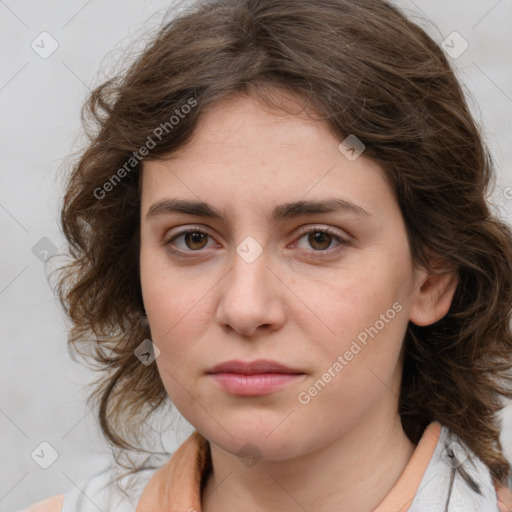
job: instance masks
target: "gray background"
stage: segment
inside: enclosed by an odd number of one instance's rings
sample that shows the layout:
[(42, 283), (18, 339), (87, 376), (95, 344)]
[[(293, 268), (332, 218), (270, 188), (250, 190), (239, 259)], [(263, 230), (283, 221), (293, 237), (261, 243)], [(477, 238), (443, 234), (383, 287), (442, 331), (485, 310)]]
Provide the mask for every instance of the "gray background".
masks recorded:
[[(66, 491), (108, 463), (109, 450), (99, 434), (93, 414), (88, 410), (85, 400), (90, 373), (71, 360), (66, 349), (66, 323), (47, 281), (47, 275), (54, 266), (40, 262), (44, 250), (64, 250), (63, 239), (57, 227), (58, 205), (62, 190), (58, 172), (65, 156), (80, 145), (80, 108), (89, 90), (111, 72), (118, 56), (133, 41), (143, 42), (147, 30), (156, 28), (170, 1), (70, 1), (0, 0), (0, 43), (2, 50), (2, 64), (0, 72), (0, 232), (2, 237), (0, 263), (0, 334), (2, 342), (0, 383), (0, 511), (16, 510), (46, 496)], [(464, 84), (475, 117), (484, 130), (498, 168), (498, 181), (493, 198), (499, 214), (512, 221), (512, 205), (503, 192), (512, 182), (512, 68), (510, 54), (512, 43), (512, 0), (400, 0), (399, 4), (439, 42), (456, 30), (467, 42), (469, 48), (453, 61), (457, 74)], [(45, 30), (58, 44), (57, 50), (44, 60), (30, 45)], [(45, 440), (58, 451), (58, 459), (47, 469), (40, 468), (31, 457), (31, 453), (50, 453), (38, 447)], [(503, 438), (508, 457), (512, 460), (512, 409), (510, 405), (505, 415)], [(190, 425), (170, 429), (167, 447), (172, 450), (189, 434)], [(50, 48), (51, 39), (46, 39), (45, 49)], [(455, 51), (463, 48), (456, 42)]]

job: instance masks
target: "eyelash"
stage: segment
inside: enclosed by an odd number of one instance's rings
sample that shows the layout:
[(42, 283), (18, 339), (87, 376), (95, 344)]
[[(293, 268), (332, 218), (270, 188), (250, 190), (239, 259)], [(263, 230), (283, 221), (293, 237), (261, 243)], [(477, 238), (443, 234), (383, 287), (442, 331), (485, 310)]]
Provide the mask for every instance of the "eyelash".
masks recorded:
[[(351, 245), (351, 242), (343, 238), (332, 229), (325, 227), (318, 227), (315, 226), (311, 227), (304, 227), (300, 229), (298, 241), (307, 234), (320, 232), (332, 236), (334, 240), (339, 243), (338, 247), (333, 249), (317, 250), (312, 250), (313, 253), (320, 253), (317, 255), (312, 255), (311, 258), (320, 258), (325, 257), (324, 254), (330, 256), (347, 246)], [(200, 253), (201, 250), (194, 251), (192, 250), (184, 251), (180, 249), (176, 249), (170, 248), (173, 242), (180, 237), (190, 233), (200, 233), (210, 238), (214, 238), (209, 233), (198, 227), (193, 227), (181, 231), (173, 235), (169, 240), (165, 241), (163, 245), (169, 247), (169, 251), (175, 254), (182, 256), (188, 253)]]

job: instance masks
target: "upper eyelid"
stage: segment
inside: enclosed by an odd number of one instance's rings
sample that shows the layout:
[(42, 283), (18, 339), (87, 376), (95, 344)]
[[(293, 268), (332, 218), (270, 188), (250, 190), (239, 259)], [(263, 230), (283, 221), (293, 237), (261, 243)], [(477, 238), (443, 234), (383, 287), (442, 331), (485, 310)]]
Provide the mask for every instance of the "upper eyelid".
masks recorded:
[[(329, 226), (324, 226), (317, 224), (312, 224), (299, 227), (298, 232), (295, 236), (299, 236), (300, 239), (308, 233), (317, 231), (328, 232), (331, 236), (339, 238), (340, 242), (348, 244), (351, 240), (351, 236), (344, 231), (340, 233), (340, 229)], [(185, 226), (177, 227), (176, 232), (169, 236), (165, 237), (164, 244), (168, 244), (173, 240), (188, 233), (197, 231), (205, 234), (215, 240), (215, 236), (210, 233), (208, 228), (201, 225), (187, 225)]]
[[(295, 229), (294, 231), (298, 231), (300, 233), (316, 230), (321, 231), (330, 231), (335, 234), (339, 234), (340, 237), (346, 236), (348, 237), (350, 236), (346, 231), (339, 228), (334, 227), (326, 225), (314, 224), (308, 224)], [(165, 233), (176, 230), (172, 237), (196, 230), (199, 231), (204, 232), (210, 236), (215, 237), (209, 233), (210, 228), (202, 225), (187, 224), (183, 226), (179, 226), (165, 231)]]
[(317, 224), (313, 224), (311, 225), (302, 226), (299, 228), (299, 234), (301, 234), (317, 230), (318, 231), (322, 231), (329, 232), (334, 235), (341, 237), (339, 238), (349, 237), (348, 233), (347, 233), (339, 228), (328, 226), (324, 226)]

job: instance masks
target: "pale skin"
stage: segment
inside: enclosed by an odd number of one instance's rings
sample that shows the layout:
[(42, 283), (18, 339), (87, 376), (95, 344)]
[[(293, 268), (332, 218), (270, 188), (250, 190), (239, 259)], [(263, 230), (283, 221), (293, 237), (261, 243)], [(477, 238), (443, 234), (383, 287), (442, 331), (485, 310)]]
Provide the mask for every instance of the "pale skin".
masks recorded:
[[(402, 342), (409, 322), (427, 326), (447, 314), (457, 282), (454, 273), (430, 273), (413, 265), (401, 210), (382, 169), (363, 155), (351, 162), (338, 150), (339, 141), (323, 123), (305, 116), (272, 111), (248, 96), (224, 99), (204, 114), (193, 139), (166, 161), (144, 162), (141, 204), (141, 285), (153, 342), (159, 347), (158, 368), (169, 397), (185, 418), (210, 442), (213, 470), (202, 496), (202, 512), (260, 512), (274, 510), (321, 512), (372, 512), (397, 481), (415, 448), (403, 431), (398, 413)], [(271, 359), (300, 370), (304, 374), (293, 383), (268, 395), (248, 397), (233, 396), (218, 386), (206, 372), (217, 363), (233, 359), (249, 360)], [(397, 302), (403, 307), (308, 404), (299, 403), (298, 394), (310, 388), (346, 352), (357, 335), (374, 324)], [(347, 209), (328, 213), (306, 214), (273, 222), (270, 216), (275, 207), (287, 202), (320, 200), (329, 198), (344, 199), (367, 211), (366, 215)], [(172, 212), (146, 217), (153, 204), (166, 198), (206, 202), (224, 215), (221, 219)], [(262, 253), (250, 264), (235, 251), (248, 236), (262, 248)], [(249, 468), (235, 454), (249, 442), (257, 448), (260, 459)], [(320, 240), (299, 231), (302, 226), (320, 233), (329, 227), (335, 234)], [(196, 226), (209, 236), (178, 236), (178, 232)], [(348, 242), (341, 245), (336, 236)]]

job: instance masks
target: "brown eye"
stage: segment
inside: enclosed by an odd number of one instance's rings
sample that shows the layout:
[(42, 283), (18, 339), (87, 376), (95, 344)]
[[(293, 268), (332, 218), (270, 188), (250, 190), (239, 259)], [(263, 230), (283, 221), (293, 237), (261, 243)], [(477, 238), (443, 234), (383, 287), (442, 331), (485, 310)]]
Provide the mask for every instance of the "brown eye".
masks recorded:
[[(319, 258), (337, 254), (351, 244), (349, 240), (344, 238), (334, 231), (329, 228), (323, 227), (317, 227), (306, 227), (301, 229), (301, 235), (294, 245), (309, 252), (311, 257), (318, 257)], [(305, 243), (301, 241), (305, 238)]]
[[(197, 228), (181, 231), (163, 244), (169, 246), (173, 252), (197, 252), (206, 247), (210, 236), (206, 233)], [(181, 238), (182, 242), (177, 243)]]
[(184, 241), (188, 248), (196, 250), (204, 247), (207, 240), (207, 235), (201, 232), (193, 231), (195, 232), (189, 232), (184, 235)]
[(315, 231), (310, 233), (308, 236), (308, 241), (311, 247), (315, 248), (319, 250), (323, 250), (328, 249), (334, 237), (328, 233), (321, 231)]

